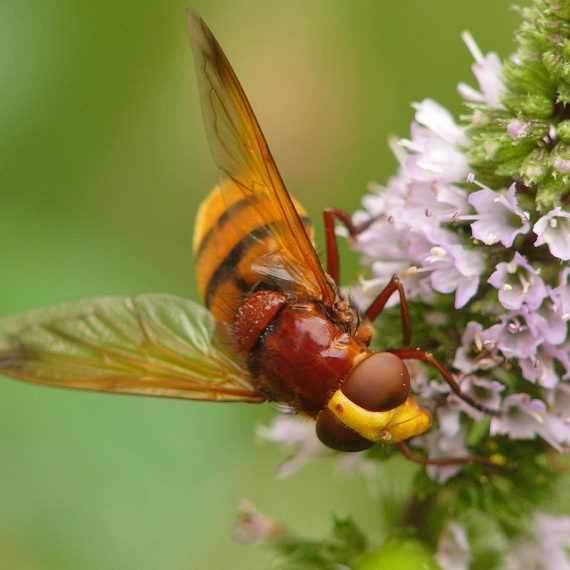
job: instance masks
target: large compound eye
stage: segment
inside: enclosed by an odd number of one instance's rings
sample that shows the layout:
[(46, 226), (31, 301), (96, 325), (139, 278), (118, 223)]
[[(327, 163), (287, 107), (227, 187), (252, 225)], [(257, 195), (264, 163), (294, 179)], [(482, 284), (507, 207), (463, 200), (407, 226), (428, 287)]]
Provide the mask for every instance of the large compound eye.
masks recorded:
[(357, 405), (367, 410), (377, 412), (391, 410), (397, 407), (407, 399), (410, 388), (410, 375), (402, 359), (392, 353), (384, 352), (373, 354), (362, 361), (350, 374), (341, 387), (343, 394)]
[(375, 444), (366, 439), (356, 432), (342, 423), (329, 408), (324, 408), (318, 415), (316, 423), (316, 433), (319, 439), (322, 443), (335, 450), (352, 452), (361, 451), (369, 448)]

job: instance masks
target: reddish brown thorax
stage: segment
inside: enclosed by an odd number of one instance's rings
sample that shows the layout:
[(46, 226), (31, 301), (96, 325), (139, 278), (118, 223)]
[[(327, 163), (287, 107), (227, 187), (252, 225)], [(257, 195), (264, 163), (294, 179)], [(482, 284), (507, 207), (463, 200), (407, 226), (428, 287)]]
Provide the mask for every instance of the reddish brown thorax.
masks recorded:
[(351, 370), (369, 351), (366, 345), (334, 323), (319, 305), (310, 301), (294, 304), (281, 293), (270, 291), (260, 291), (249, 295), (238, 311), (235, 322), (236, 338), (242, 349), (250, 354), (250, 365), (257, 389), (277, 400), (294, 406), (298, 410), (314, 417), (326, 405), (331, 396)]

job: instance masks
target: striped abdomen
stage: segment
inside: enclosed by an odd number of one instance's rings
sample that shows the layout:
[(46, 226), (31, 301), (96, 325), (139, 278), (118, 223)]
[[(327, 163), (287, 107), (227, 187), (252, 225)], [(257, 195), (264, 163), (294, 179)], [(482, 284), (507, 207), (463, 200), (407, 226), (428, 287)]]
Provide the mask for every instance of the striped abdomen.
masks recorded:
[[(280, 220), (271, 218), (263, 208), (263, 202), (258, 200), (254, 202), (245, 196), (242, 191), (230, 182), (226, 182), (223, 187), (217, 186), (204, 201), (198, 211), (194, 236), (194, 251), (196, 258), (196, 272), (200, 293), (206, 305), (216, 320), (233, 324), (235, 314), (246, 295), (263, 280), (255, 269), (255, 265), (263, 256), (276, 250), (276, 243), (273, 234)], [(296, 207), (303, 220), (307, 231), (312, 235), (312, 229), (301, 206), (295, 201)]]

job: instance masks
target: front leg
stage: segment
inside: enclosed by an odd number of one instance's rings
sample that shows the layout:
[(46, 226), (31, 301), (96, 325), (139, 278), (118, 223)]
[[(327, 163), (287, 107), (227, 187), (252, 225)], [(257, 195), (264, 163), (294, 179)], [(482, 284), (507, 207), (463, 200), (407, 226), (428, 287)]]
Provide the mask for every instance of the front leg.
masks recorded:
[(327, 272), (334, 281), (337, 286), (340, 284), (340, 262), (334, 222), (336, 217), (345, 227), (348, 231), (351, 238), (355, 238), (362, 229), (353, 224), (350, 215), (342, 210), (332, 208), (328, 208), (323, 211), (325, 233), (327, 268)]
[[(356, 226), (352, 221), (350, 215), (342, 210), (329, 208), (323, 211), (326, 243), (327, 272), (338, 286), (340, 282), (340, 263), (334, 223), (336, 217), (347, 229), (352, 239), (371, 225), (372, 221)], [(397, 291), (399, 295), (404, 346), (409, 346), (411, 342), (411, 326), (404, 289), (397, 276), (393, 276), (389, 283), (377, 296), (365, 312), (365, 317), (372, 322), (380, 315), (391, 295)]]
[(392, 294), (398, 291), (400, 299), (400, 309), (403, 334), (403, 345), (408, 347), (411, 343), (411, 324), (404, 289), (398, 277), (394, 275), (386, 286), (377, 296), (365, 312), (366, 317), (372, 322), (380, 315)]
[(489, 408), (477, 402), (462, 391), (458, 383), (449, 371), (435, 358), (431, 352), (426, 351), (419, 349), (405, 348), (389, 349), (388, 351), (398, 356), (404, 360), (408, 359), (421, 361), (430, 364), (438, 370), (455, 395), (464, 401), (472, 407), (486, 414), (499, 418), (501, 414), (499, 410)]

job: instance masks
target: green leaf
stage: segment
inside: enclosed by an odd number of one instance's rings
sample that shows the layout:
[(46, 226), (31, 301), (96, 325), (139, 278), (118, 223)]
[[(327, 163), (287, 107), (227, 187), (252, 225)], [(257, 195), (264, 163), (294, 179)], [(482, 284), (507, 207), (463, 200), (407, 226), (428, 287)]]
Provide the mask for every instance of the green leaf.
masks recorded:
[(353, 567), (354, 562), (361, 558), (367, 548), (368, 541), (360, 529), (350, 517), (344, 518), (339, 518), (335, 516), (330, 536), (320, 541), (300, 539), (288, 532), (267, 544), (279, 553), (279, 560), (274, 567), (280, 570), (337, 570), (342, 565)]

